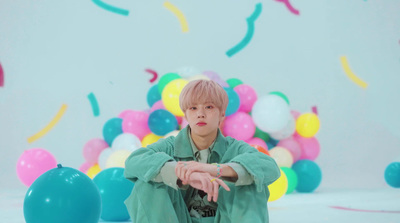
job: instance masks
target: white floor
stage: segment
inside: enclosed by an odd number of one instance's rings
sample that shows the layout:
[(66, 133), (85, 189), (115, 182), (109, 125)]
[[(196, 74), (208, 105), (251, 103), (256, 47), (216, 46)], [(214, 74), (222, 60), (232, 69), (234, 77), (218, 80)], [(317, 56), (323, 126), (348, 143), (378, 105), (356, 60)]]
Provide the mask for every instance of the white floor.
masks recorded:
[[(348, 223), (400, 223), (400, 189), (388, 188), (383, 189), (359, 190), (330, 190), (326, 189), (317, 191), (312, 193), (293, 193), (285, 196), (276, 201), (269, 203), (270, 223), (337, 223), (341, 222)], [(26, 190), (14, 190), (0, 191), (0, 222), (9, 223), (25, 223), (23, 215), (23, 202)]]

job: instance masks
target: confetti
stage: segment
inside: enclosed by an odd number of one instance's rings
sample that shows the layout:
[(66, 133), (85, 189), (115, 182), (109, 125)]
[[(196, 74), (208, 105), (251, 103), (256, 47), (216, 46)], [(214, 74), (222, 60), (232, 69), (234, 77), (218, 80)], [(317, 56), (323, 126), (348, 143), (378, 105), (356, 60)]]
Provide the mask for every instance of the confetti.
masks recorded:
[(312, 108), (312, 112), (316, 115), (318, 115), (318, 111), (316, 106), (313, 106)]
[(37, 133), (27, 139), (28, 143), (31, 143), (35, 141), (43, 136), (53, 128), (59, 121), (65, 112), (67, 108), (67, 105), (65, 104), (63, 104), (60, 109), (56, 115), (47, 126)]
[(99, 116), (100, 112), (99, 110), (99, 106), (96, 98), (94, 94), (92, 92), (87, 96), (91, 104), (92, 109), (93, 113), (93, 114), (95, 117)]
[(293, 7), (289, 1), (290, 0), (276, 0), (276, 1), (284, 3), (290, 12), (296, 15), (299, 15), (300, 14), (298, 10)]
[(351, 70), (348, 64), (348, 62), (346, 56), (345, 56), (340, 57), (340, 58), (342, 65), (343, 68), (346, 74), (352, 81), (358, 85), (363, 88), (367, 88), (368, 84), (354, 74)]
[(164, 1), (164, 7), (165, 7), (173, 13), (178, 19), (181, 25), (182, 32), (188, 32), (189, 30), (187, 21), (183, 13), (176, 7), (172, 4), (170, 2), (166, 1), (165, 3)]
[(248, 29), (246, 35), (242, 40), (242, 41), (238, 43), (238, 44), (227, 51), (226, 54), (228, 57), (232, 57), (233, 55), (237, 53), (245, 47), (250, 41), (251, 40), (254, 33), (254, 23), (260, 14), (262, 10), (262, 5), (261, 3), (257, 3), (255, 9), (251, 16), (246, 19), (248, 27)]
[(4, 85), (4, 73), (3, 69), (1, 65), (1, 62), (0, 64), (0, 87), (3, 87)]
[(358, 209), (350, 208), (339, 206), (329, 206), (332, 208), (343, 210), (351, 211), (364, 212), (370, 212), (387, 213), (400, 213), (400, 211), (396, 211), (380, 210), (372, 210)]
[(127, 16), (129, 15), (129, 11), (124, 9), (119, 8), (103, 2), (104, 1), (98, 0), (92, 0), (95, 4), (104, 9), (111, 12), (122, 15)]
[(157, 72), (153, 70), (149, 69), (146, 69), (145, 71), (153, 75), (154, 76), (150, 79), (150, 83), (152, 83), (157, 80), (158, 76)]

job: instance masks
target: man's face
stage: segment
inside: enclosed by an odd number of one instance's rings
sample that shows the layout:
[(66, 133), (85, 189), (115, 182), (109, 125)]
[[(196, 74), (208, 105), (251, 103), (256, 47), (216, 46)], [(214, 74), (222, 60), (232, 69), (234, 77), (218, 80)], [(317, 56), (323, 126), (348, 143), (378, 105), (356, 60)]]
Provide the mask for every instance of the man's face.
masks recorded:
[(189, 124), (190, 125), (192, 134), (202, 137), (206, 137), (211, 135), (215, 136), (218, 129), (220, 123), (224, 117), (224, 114), (212, 103), (201, 103), (190, 106), (185, 112), (185, 117)]

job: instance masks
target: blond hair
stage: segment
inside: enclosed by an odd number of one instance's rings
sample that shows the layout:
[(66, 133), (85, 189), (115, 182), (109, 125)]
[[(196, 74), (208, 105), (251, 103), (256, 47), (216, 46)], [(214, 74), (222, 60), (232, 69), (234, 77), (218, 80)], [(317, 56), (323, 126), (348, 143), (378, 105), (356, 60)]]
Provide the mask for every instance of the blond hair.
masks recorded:
[(215, 82), (211, 80), (195, 80), (189, 82), (183, 89), (180, 95), (179, 101), (180, 107), (184, 113), (190, 106), (196, 105), (194, 104), (212, 103), (218, 108), (219, 108), (221, 112), (225, 112), (229, 101), (228, 96), (226, 92), (220, 85)]

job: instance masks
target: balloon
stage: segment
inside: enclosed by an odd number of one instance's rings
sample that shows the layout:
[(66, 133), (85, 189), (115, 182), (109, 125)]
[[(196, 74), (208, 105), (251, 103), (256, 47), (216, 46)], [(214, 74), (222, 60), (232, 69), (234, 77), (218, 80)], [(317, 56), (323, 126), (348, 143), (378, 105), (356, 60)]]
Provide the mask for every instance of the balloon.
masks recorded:
[(268, 133), (266, 133), (261, 130), (256, 126), (256, 130), (254, 136), (252, 137), (260, 138), (266, 142), (269, 141), (270, 137)]
[(236, 78), (231, 78), (227, 80), (228, 85), (232, 88), (233, 88), (241, 84), (242, 84), (244, 83), (240, 80)]
[(171, 112), (165, 110), (159, 109), (160, 110), (156, 110), (150, 114), (148, 122), (148, 125), (151, 131), (155, 134), (161, 136), (163, 136), (168, 133), (174, 130), (177, 130), (178, 126), (178, 123), (174, 115), (170, 113)]
[(293, 163), (293, 157), (291, 153), (285, 148), (281, 147), (275, 147), (270, 150), (269, 151), (271, 155), (275, 160), (278, 166), (281, 167), (291, 167)]
[(245, 84), (242, 84), (235, 87), (234, 90), (238, 95), (240, 100), (240, 105), (238, 111), (246, 112), (247, 113), (251, 111), (253, 106), (257, 99), (257, 95), (254, 89), (250, 86)]
[(268, 200), (268, 202), (271, 202), (277, 200), (283, 196), (286, 192), (288, 187), (288, 182), (287, 178), (285, 174), (282, 170), (280, 170), (281, 174), (281, 176), (274, 182), (268, 186), (268, 188), (270, 192), (270, 196)]
[(158, 85), (157, 83), (159, 92), (161, 95), (163, 91), (167, 84), (174, 80), (179, 79), (182, 77), (176, 73), (168, 73), (164, 75), (159, 79)]
[(106, 169), (106, 163), (111, 154), (114, 152), (111, 148), (106, 148), (108, 149), (103, 150), (99, 156), (99, 159), (98, 164), (101, 169)]
[(148, 123), (149, 113), (142, 111), (129, 110), (129, 111), (125, 116), (123, 119), (122, 124), (122, 129), (124, 133), (129, 133), (133, 134), (139, 138), (140, 140), (144, 138), (143, 137), (151, 132), (148, 126)]
[(235, 113), (239, 108), (240, 104), (240, 100), (239, 95), (232, 89), (234, 88), (227, 87), (229, 88), (224, 88), (228, 96), (229, 101), (228, 104), (225, 114), (225, 116), (229, 116)]
[(320, 127), (320, 123), (319, 119), (317, 115), (313, 113), (304, 113), (297, 118), (296, 123), (296, 130), (298, 134), (304, 137), (313, 137), (318, 131)]
[(290, 111), (295, 120), (297, 120), (297, 118), (302, 114), (300, 112), (295, 110), (292, 110)]
[(44, 149), (40, 148), (33, 148), (23, 152), (23, 154), (19, 158), (17, 162), (17, 166), (16, 168), (17, 174), (21, 182), (27, 186), (29, 186), (41, 175), (47, 171), (58, 166), (55, 157), (51, 153)]
[(93, 179), (101, 170), (100, 166), (97, 164), (96, 164), (92, 166), (88, 169), (86, 174), (90, 177), (89, 178)]
[(176, 73), (182, 76), (188, 76), (197, 75), (201, 73), (199, 70), (193, 67), (187, 66), (183, 66), (185, 67), (181, 67), (177, 69), (176, 68)]
[(293, 117), (289, 116), (289, 120), (286, 126), (281, 130), (277, 132), (271, 132), (270, 135), (272, 138), (280, 140), (288, 138), (291, 136), (295, 133), (295, 129), (296, 123), (295, 125), (295, 120)]
[(43, 174), (31, 185), (26, 194), (24, 199), (23, 210), (26, 223), (68, 223), (72, 222), (87, 223), (98, 223), (101, 211), (101, 200), (99, 191), (91, 179), (83, 173), (75, 169), (67, 167), (62, 167), (59, 163), (58, 168), (52, 169)]
[(187, 120), (184, 118), (183, 117), (182, 122), (180, 128), (182, 129), (186, 127), (188, 124)]
[(140, 139), (135, 135), (128, 133), (123, 133), (116, 137), (112, 144), (112, 147), (111, 147), (114, 151), (117, 150), (122, 150), (120, 149), (128, 150), (132, 152), (138, 149), (143, 146), (142, 145)]
[(111, 146), (113, 141), (115, 138), (117, 136), (123, 132), (122, 129), (122, 124), (123, 120), (120, 118), (112, 118), (107, 121), (103, 127), (103, 137), (109, 146)]
[(299, 143), (301, 150), (301, 154), (299, 159), (304, 159), (315, 160), (318, 156), (320, 152), (320, 145), (317, 139), (314, 137), (309, 138), (305, 138), (299, 135), (295, 134), (294, 134), (293, 138)]
[(253, 107), (252, 115), (254, 122), (258, 128), (268, 133), (275, 132), (279, 132), (287, 126), (288, 122), (291, 117), (289, 107), (287, 103), (280, 97), (276, 95), (268, 95), (258, 98)]
[(143, 138), (142, 142), (142, 146), (145, 147), (146, 147), (151, 144), (156, 142), (161, 138), (163, 138), (163, 136), (159, 136), (154, 134), (155, 133), (151, 133), (147, 135)]
[(258, 151), (263, 153), (269, 156), (270, 156), (270, 154), (267, 148), (257, 145), (253, 144), (250, 144), (250, 146), (251, 146), (258, 150)]
[(315, 190), (319, 185), (322, 179), (322, 173), (319, 167), (316, 163), (311, 160), (303, 159), (304, 160), (300, 160), (293, 164), (292, 169), (295, 171), (298, 178), (298, 184), (296, 188), (297, 192), (311, 192)]
[(108, 158), (106, 162), (106, 168), (115, 167), (125, 167), (125, 161), (129, 156), (131, 153), (131, 151), (122, 149), (121, 150), (113, 151), (113, 152)]
[(84, 145), (83, 150), (83, 156), (88, 163), (92, 165), (96, 164), (98, 162), (98, 158), (100, 154), (104, 149), (108, 147), (108, 146), (107, 142), (102, 139), (98, 138), (95, 138), (90, 140)]
[(246, 113), (242, 112), (236, 112), (230, 116), (226, 117), (223, 127), (223, 131), (225, 135), (226, 136), (230, 136), (238, 140), (244, 140), (244, 141), (249, 139), (254, 135), (255, 131), (255, 125), (250, 115)]
[(196, 74), (198, 75), (191, 76), (185, 79), (188, 80), (190, 83), (190, 81), (199, 80), (210, 80), (210, 78), (206, 76), (201, 74)]
[(187, 80), (181, 79), (177, 79), (172, 81), (167, 84), (162, 92), (162, 100), (164, 105), (166, 109), (176, 116), (184, 116), (184, 114), (180, 107), (179, 102), (179, 97), (181, 92), (185, 86), (188, 82)]
[(297, 186), (298, 182), (297, 176), (295, 171), (292, 169), (288, 167), (281, 167), (281, 169), (285, 174), (287, 178), (288, 182), (288, 188), (286, 194), (289, 194), (293, 192)]
[(163, 138), (167, 138), (171, 136), (176, 137), (179, 133), (181, 131), (177, 130), (173, 130), (175, 131), (172, 131), (164, 136)]
[(84, 172), (82, 173), (87, 173), (88, 169), (90, 168), (92, 164), (91, 164), (87, 162), (84, 163), (80, 165), (82, 166), (79, 167), (79, 171)]
[(156, 84), (152, 86), (147, 93), (147, 102), (150, 108), (151, 107), (152, 107), (154, 103), (160, 100), (161, 100), (161, 94), (158, 88), (158, 84)]
[(267, 149), (268, 151), (268, 146), (265, 142), (265, 141), (259, 138), (255, 137), (253, 138), (248, 139), (250, 140), (246, 140), (247, 143), (253, 145), (258, 145), (262, 147)]
[(156, 110), (161, 109), (167, 110), (166, 109), (161, 99), (160, 101), (158, 101), (155, 103), (153, 105), (150, 110), (150, 114), (151, 113)]
[(280, 97), (286, 101), (289, 106), (289, 103), (290, 105), (289, 100), (286, 95), (281, 92), (277, 91), (272, 92), (268, 93), (271, 95), (276, 95)]
[(127, 180), (124, 176), (124, 168), (114, 167), (116, 168), (109, 168), (102, 171), (98, 174), (96, 176), (93, 180), (100, 192), (102, 206), (101, 215), (101, 219), (108, 221), (127, 221), (129, 218), (129, 214), (125, 205), (124, 202), (128, 197), (132, 191), (134, 186), (133, 182)]
[(203, 74), (209, 78), (211, 80), (212, 80), (220, 85), (220, 86), (226, 88), (224, 87), (229, 87), (228, 83), (221, 78), (216, 72), (212, 71), (204, 71)]
[(400, 162), (391, 162), (386, 168), (384, 174), (384, 176), (386, 183), (392, 187), (396, 188), (400, 188)]
[(277, 146), (285, 148), (291, 153), (293, 157), (293, 161), (295, 162), (300, 159), (301, 153), (301, 149), (300, 145), (297, 141), (292, 138), (294, 137), (290, 137), (279, 141), (277, 145)]

